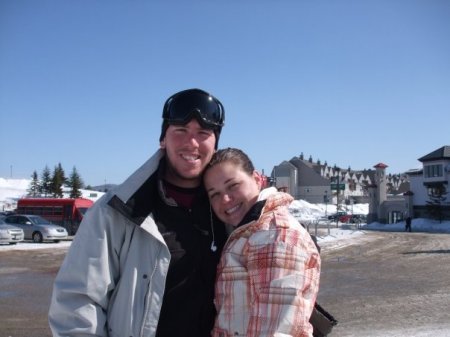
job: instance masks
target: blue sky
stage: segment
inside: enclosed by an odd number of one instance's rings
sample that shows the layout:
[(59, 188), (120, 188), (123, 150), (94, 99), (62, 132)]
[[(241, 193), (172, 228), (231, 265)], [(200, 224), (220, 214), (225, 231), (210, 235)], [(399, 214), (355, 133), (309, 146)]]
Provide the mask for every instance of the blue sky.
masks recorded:
[(380, 161), (388, 165), (387, 173), (400, 173), (420, 166), (419, 158), (450, 142), (450, 1), (441, 0), (281, 1), (254, 0), (202, 1), (0, 0), (0, 178), (29, 178), (35, 169), (40, 174), (46, 165), (52, 170), (60, 162), (68, 175), (75, 166), (86, 184), (121, 183), (159, 147), (162, 107), (167, 97), (180, 90), (196, 87), (210, 92), (221, 100), (225, 107), (226, 121), (219, 147), (240, 147), (251, 156), (257, 169), (269, 174), (274, 166), (301, 154), (331, 165), (355, 169), (371, 168)]

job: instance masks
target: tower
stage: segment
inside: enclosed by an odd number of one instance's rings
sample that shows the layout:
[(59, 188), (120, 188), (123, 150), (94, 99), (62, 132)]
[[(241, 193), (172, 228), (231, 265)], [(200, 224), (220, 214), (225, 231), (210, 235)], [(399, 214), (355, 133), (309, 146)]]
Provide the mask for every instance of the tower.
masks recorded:
[(376, 169), (375, 176), (375, 183), (377, 186), (375, 193), (376, 203), (377, 208), (376, 210), (378, 221), (383, 223), (386, 222), (384, 210), (383, 205), (387, 198), (387, 186), (386, 181), (385, 170), (388, 166), (382, 163), (379, 163), (373, 167)]

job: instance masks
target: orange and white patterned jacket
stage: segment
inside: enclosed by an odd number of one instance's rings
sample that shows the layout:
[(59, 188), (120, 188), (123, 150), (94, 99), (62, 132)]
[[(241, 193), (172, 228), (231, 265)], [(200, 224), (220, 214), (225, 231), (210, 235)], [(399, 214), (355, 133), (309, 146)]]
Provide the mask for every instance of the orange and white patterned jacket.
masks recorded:
[(293, 199), (289, 194), (278, 192), (274, 189), (267, 189), (262, 192), (259, 199), (266, 199), (261, 196), (271, 190), (259, 218), (234, 230), (225, 245), (219, 265), (215, 293), (215, 302), (218, 313), (212, 335), (214, 337), (234, 337), (238, 336), (253, 337), (294, 337), (312, 336), (313, 329), (309, 321), (319, 289), (320, 267), (321, 263), (319, 253), (307, 230), (289, 213), (288, 207)]

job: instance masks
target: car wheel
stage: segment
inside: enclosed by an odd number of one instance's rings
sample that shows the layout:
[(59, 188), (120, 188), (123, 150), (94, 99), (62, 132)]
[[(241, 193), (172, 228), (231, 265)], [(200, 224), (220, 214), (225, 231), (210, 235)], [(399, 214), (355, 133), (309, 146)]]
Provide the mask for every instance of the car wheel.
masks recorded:
[(32, 238), (34, 243), (42, 243), (43, 239), (43, 237), (41, 233), (39, 232), (35, 232), (34, 234), (33, 232)]
[(61, 241), (59, 240), (54, 240), (54, 243), (59, 243)]

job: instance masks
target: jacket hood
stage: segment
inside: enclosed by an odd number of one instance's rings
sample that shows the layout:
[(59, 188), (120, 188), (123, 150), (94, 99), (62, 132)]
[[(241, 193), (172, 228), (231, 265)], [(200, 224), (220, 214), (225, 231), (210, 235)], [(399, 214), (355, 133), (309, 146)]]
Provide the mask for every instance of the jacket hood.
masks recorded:
[(268, 187), (270, 188), (263, 189), (260, 193), (258, 197), (258, 201), (266, 200), (265, 206), (263, 212), (271, 210), (276, 207), (284, 205), (289, 206), (294, 199), (290, 194), (284, 192), (280, 192), (274, 187)]

